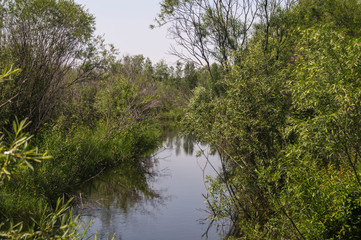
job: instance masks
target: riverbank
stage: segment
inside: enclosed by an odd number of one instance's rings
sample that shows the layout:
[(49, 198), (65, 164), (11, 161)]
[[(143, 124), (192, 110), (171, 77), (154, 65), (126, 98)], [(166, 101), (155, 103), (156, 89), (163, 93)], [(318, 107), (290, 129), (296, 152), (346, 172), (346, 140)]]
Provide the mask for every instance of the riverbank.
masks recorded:
[(204, 150), (209, 160), (216, 168), (220, 168), (218, 155), (210, 155), (208, 145), (199, 145), (190, 137), (180, 137), (175, 130), (163, 131), (163, 141), (157, 149), (147, 158), (141, 158), (142, 165), (132, 165), (125, 168), (119, 168), (110, 170), (82, 186), (78, 193), (78, 198), (82, 197), (76, 212), (81, 215), (82, 222), (94, 222), (87, 232), (87, 237), (91, 237), (97, 232), (98, 237), (103, 239), (116, 233), (115, 239), (123, 239), (127, 240), (134, 239), (221, 239), (217, 232), (217, 223), (210, 227), (208, 219), (208, 207), (203, 196), (207, 195), (205, 176), (216, 177), (216, 173), (204, 157), (196, 157), (199, 147)]
[[(142, 155), (146, 155), (157, 147), (160, 135), (160, 131), (156, 124), (143, 124), (135, 124), (127, 129), (110, 137), (106, 137), (106, 130), (100, 126), (92, 129), (81, 127), (75, 128), (66, 134), (61, 130), (56, 129), (56, 125), (37, 136), (36, 143), (41, 146), (40, 151), (47, 148), (52, 158), (32, 165), (33, 170), (24, 169), (13, 173), (11, 181), (1, 186), (0, 191), (0, 214), (3, 224), (2, 229), (10, 229), (12, 224), (21, 223), (22, 229), (31, 229), (31, 233), (41, 230), (39, 222), (44, 220), (44, 216), (54, 213), (58, 207), (60, 197), (63, 203), (72, 198), (79, 185), (95, 177), (102, 172), (112, 167), (123, 167), (144, 164), (138, 161)], [(62, 226), (62, 217), (54, 222), (53, 229)], [(142, 174), (137, 177), (142, 178)]]

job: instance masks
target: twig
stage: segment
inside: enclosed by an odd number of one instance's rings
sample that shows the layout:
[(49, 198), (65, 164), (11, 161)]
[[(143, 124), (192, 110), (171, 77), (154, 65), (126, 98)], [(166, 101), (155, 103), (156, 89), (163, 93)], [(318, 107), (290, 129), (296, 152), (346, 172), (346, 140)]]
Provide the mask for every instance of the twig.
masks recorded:
[(82, 182), (75, 185), (76, 186), (77, 186), (81, 184), (85, 183), (95, 178), (101, 174), (105, 169), (107, 167), (104, 167), (100, 172), (86, 180)]

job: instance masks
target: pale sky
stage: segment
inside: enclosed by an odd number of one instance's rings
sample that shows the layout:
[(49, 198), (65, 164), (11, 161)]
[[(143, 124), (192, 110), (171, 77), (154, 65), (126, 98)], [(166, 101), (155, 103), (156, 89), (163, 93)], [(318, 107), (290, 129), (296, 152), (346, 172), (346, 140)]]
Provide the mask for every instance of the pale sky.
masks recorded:
[(84, 6), (92, 14), (96, 17), (96, 35), (104, 35), (106, 43), (114, 44), (119, 51), (120, 56), (127, 55), (143, 54), (145, 57), (149, 57), (154, 64), (164, 58), (168, 64), (174, 64), (178, 58), (168, 54), (172, 41), (167, 38), (167, 34), (166, 27), (153, 29), (148, 28), (150, 24), (154, 24), (154, 19), (159, 12), (160, 8), (159, 4), (161, 0), (75, 0), (75, 2)]

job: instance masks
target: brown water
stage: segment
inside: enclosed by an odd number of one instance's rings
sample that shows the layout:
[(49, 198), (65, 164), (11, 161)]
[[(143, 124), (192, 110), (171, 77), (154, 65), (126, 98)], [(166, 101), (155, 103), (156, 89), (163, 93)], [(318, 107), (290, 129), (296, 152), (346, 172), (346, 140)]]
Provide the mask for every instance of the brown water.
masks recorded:
[[(171, 239), (176, 240), (192, 240), (203, 239), (216, 240), (221, 238), (217, 231), (221, 230), (215, 223), (211, 224), (207, 217), (209, 213), (202, 194), (206, 195), (207, 184), (203, 181), (206, 175), (215, 177), (220, 165), (217, 155), (210, 155), (208, 147), (204, 145), (198, 145), (190, 138), (180, 138), (170, 134), (165, 139), (161, 147), (150, 158), (144, 159), (142, 164), (136, 167), (132, 165), (124, 166), (120, 169), (115, 169), (103, 174), (92, 182), (83, 187), (79, 194), (80, 203), (77, 212), (85, 222), (94, 221), (87, 233), (87, 237), (92, 238), (97, 233), (98, 239), (105, 239), (115, 233), (115, 239), (132, 240), (144, 239), (153, 240)], [(204, 150), (207, 157), (195, 157), (200, 148)]]

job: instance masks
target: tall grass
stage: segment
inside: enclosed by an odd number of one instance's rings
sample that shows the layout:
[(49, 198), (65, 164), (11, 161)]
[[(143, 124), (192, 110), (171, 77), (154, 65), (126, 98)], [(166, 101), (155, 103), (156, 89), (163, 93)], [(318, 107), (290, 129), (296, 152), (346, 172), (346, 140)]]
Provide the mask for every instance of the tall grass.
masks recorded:
[(116, 166), (122, 166), (125, 162), (134, 161), (138, 161), (138, 157), (147, 153), (157, 147), (160, 134), (160, 130), (153, 126), (136, 124), (124, 131), (114, 134), (110, 137), (107, 137), (105, 129), (101, 123), (93, 129), (83, 126), (76, 127), (66, 133), (62, 130), (57, 129), (57, 126), (48, 129), (41, 134), (43, 148), (48, 149), (53, 158), (36, 166), (32, 176), (33, 185), (37, 186), (41, 193), (49, 199), (53, 201), (65, 193), (71, 194), (72, 190), (85, 181), (90, 179), (109, 167)]

